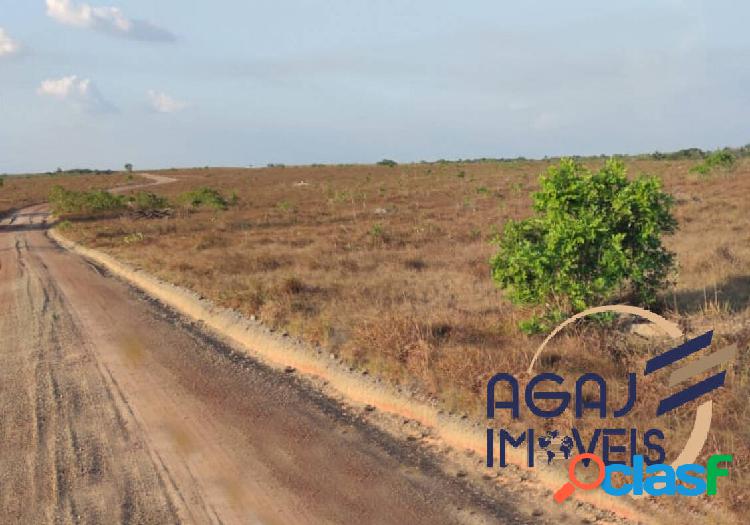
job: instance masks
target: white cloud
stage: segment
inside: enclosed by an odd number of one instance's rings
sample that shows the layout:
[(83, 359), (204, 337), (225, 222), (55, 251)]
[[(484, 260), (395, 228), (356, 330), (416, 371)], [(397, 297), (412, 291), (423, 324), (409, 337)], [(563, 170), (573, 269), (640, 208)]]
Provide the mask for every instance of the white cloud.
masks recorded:
[(11, 38), (1, 26), (0, 29), (0, 57), (9, 56), (14, 54), (18, 52), (20, 48), (19, 43)]
[(188, 106), (187, 104), (181, 101), (177, 100), (162, 92), (158, 92), (150, 89), (147, 93), (151, 107), (154, 111), (162, 113), (172, 113), (180, 111)]
[(137, 40), (169, 42), (175, 40), (175, 36), (170, 32), (147, 21), (128, 18), (118, 7), (98, 7), (83, 3), (75, 4), (68, 0), (46, 0), (47, 10), (47, 15), (63, 24), (77, 27), (95, 29), (113, 35)]
[(102, 113), (115, 111), (115, 107), (103, 97), (90, 79), (81, 79), (76, 74), (58, 79), (48, 79), (43, 81), (37, 91), (40, 96), (48, 96), (68, 103), (77, 109), (91, 113)]

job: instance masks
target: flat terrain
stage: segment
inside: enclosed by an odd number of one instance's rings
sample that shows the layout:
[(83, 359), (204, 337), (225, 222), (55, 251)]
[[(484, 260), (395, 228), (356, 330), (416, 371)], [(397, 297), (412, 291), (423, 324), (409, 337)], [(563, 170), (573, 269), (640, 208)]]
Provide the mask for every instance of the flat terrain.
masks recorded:
[(348, 414), (340, 406), (299, 383), (292, 375), (272, 371), (249, 359), (233, 355), (231, 350), (85, 261), (58, 247), (46, 235), (48, 214), (44, 205), (24, 209), (5, 219), (0, 227), (0, 361), (0, 509), (5, 523), (45, 523), (481, 523), (516, 522), (515, 512), (499, 493), (496, 500), (485, 500), (466, 488), (461, 480), (444, 476), (429, 457), (412, 445), (399, 443)]
[[(540, 339), (520, 334), (516, 323), (530, 313), (508, 303), (490, 280), (488, 260), (495, 250), (490, 241), (508, 219), (528, 216), (538, 176), (552, 161), (491, 161), (380, 166), (313, 166), (276, 168), (167, 170), (162, 173), (179, 181), (156, 190), (176, 202), (181, 193), (206, 185), (238, 199), (227, 211), (186, 211), (175, 203), (173, 217), (158, 219), (121, 218), (74, 224), (64, 234), (143, 268), (168, 281), (190, 288), (219, 304), (259, 318), (264, 323), (316, 344), (360, 369), (436, 397), (445, 408), (481, 418), (486, 380), (497, 371), (522, 372)], [(750, 339), (750, 163), (744, 158), (732, 170), (700, 175), (691, 171), (698, 161), (626, 159), (631, 176), (645, 171), (661, 178), (666, 189), (675, 196), (679, 231), (665, 242), (677, 255), (679, 270), (674, 285), (659, 298), (660, 313), (680, 323), (692, 336), (714, 327), (716, 344), (738, 343), (740, 359), (728, 372), (726, 388), (717, 393), (710, 445), (703, 455), (730, 449), (736, 457), (731, 479), (713, 501), (715, 508), (741, 509), (750, 491), (747, 467), (750, 461), (750, 362), (746, 348)], [(615, 385), (627, 370), (639, 369), (655, 349), (642, 340), (624, 338), (621, 332), (587, 327), (566, 332), (556, 340), (542, 366), (567, 376), (595, 368)], [(667, 448), (680, 446), (690, 429), (690, 405), (668, 422)], [(654, 408), (644, 407), (623, 423), (641, 428), (649, 423)], [(703, 499), (673, 498), (675, 506), (707, 508)], [(644, 384), (643, 396), (658, 400), (657, 385)], [(586, 431), (599, 423), (585, 419), (579, 425)], [(566, 428), (572, 424), (565, 418), (550, 423)], [(588, 159), (584, 162), (595, 167), (604, 159)]]

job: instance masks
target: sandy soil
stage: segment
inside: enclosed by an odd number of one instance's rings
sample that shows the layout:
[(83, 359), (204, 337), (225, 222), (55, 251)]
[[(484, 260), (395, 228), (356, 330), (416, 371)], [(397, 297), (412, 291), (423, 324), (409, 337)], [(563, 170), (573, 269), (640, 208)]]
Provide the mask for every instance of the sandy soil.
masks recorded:
[(502, 502), (502, 494), (493, 500), (472, 491), (461, 481), (443, 474), (430, 456), (413, 445), (403, 444), (349, 414), (344, 407), (308, 387), (291, 374), (276, 371), (249, 358), (238, 358), (229, 348), (76, 255), (60, 249), (46, 234), (47, 211), (42, 204), (15, 213), (0, 224), (0, 422), (0, 508), (5, 523), (373, 523), (531, 522)]

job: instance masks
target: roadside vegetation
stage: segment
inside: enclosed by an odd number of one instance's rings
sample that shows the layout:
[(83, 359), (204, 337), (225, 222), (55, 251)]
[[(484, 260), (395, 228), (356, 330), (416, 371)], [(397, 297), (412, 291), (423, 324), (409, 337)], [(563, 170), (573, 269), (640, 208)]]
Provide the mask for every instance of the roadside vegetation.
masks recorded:
[[(105, 190), (83, 191), (68, 190), (58, 185), (50, 189), (49, 200), (53, 213), (58, 217), (68, 219), (74, 218), (85, 219), (121, 216), (126, 214), (132, 217), (148, 218), (165, 217), (172, 214), (172, 207), (170, 201), (166, 197), (142, 190), (130, 195), (118, 195)], [(201, 208), (206, 208), (221, 211), (226, 210), (230, 204), (236, 204), (236, 193), (229, 201), (216, 190), (208, 187), (202, 187), (197, 190), (183, 193), (176, 198), (177, 202), (189, 211)]]
[(17, 209), (47, 201), (51, 188), (58, 186), (74, 191), (89, 191), (145, 182), (147, 181), (136, 174), (130, 174), (84, 169), (68, 171), (52, 172), (44, 174), (22, 175), (5, 175), (0, 178), (5, 181), (0, 188), (0, 217), (11, 210)]
[[(706, 177), (691, 169), (712, 154), (688, 150), (680, 154), (655, 154), (609, 161), (605, 158), (529, 161), (523, 159), (371, 165), (169, 170), (178, 182), (153, 189), (180, 212), (148, 221), (129, 215), (69, 225), (66, 235), (144, 268), (161, 277), (311, 343), (356, 368), (438, 400), (445, 409), (482, 419), (486, 380), (498, 370), (522, 375), (544, 334), (525, 333), (518, 325), (530, 319), (549, 324), (558, 316), (612, 299), (650, 305), (694, 336), (713, 327), (715, 346), (737, 343), (740, 358), (728, 371), (726, 388), (716, 392), (711, 440), (703, 455), (731, 450), (735, 458), (731, 478), (715, 498), (672, 498), (662, 504), (701, 510), (742, 509), (750, 490), (750, 408), (746, 402), (750, 392), (750, 213), (746, 210), (750, 188), (750, 160), (735, 152), (733, 167), (720, 177)], [(543, 355), (540, 367), (564, 375), (570, 384), (584, 371), (596, 370), (613, 386), (607, 397), (618, 407), (624, 398), (624, 378), (627, 371), (638, 370), (663, 343), (630, 335), (628, 319), (613, 319), (606, 323), (580, 323), (554, 338)], [(651, 429), (656, 402), (668, 392), (661, 380), (639, 382), (640, 404), (620, 425)], [(681, 447), (692, 426), (692, 404), (661, 421), (668, 455)], [(548, 423), (551, 429), (577, 427), (586, 437), (602, 423), (595, 417), (575, 421), (566, 414)], [(520, 419), (501, 423), (518, 429), (539, 424), (522, 411)], [(542, 269), (528, 267), (530, 256), (547, 258)], [(519, 272), (532, 277), (518, 281)]]
[(58, 185), (53, 187), (50, 191), (49, 198), (53, 213), (58, 216), (63, 217), (81, 215), (85, 216), (116, 213), (125, 209), (125, 199), (123, 196), (115, 195), (105, 190), (83, 191), (68, 190), (63, 187)]
[(667, 287), (670, 274), (674, 269), (674, 254), (665, 249), (662, 243), (662, 235), (674, 233), (677, 223), (671, 213), (673, 198), (662, 190), (660, 179), (641, 175), (628, 181), (624, 162), (612, 159), (595, 173), (571, 159), (564, 159), (557, 165), (550, 167), (540, 180), (540, 190), (533, 194), (535, 216), (519, 221), (507, 220), (503, 233), (494, 240), (500, 249), (491, 261), (492, 276), (499, 286), (507, 291), (507, 296), (517, 304), (540, 306), (541, 313), (521, 323), (521, 329), (533, 333), (549, 331), (565, 318), (592, 306), (625, 301), (648, 307), (654, 306), (659, 291)]

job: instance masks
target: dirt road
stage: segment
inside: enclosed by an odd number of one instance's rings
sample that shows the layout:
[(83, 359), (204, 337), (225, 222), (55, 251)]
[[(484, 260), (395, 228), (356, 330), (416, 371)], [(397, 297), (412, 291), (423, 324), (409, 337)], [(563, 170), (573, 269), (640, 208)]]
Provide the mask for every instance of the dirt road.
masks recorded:
[(0, 521), (9, 523), (387, 523), (516, 522), (512, 509), (472, 493), (461, 480), (445, 476), (435, 467), (431, 457), (412, 444), (399, 442), (349, 415), (343, 407), (306, 386), (292, 375), (274, 371), (246, 357), (241, 357), (188, 322), (75, 255), (61, 249), (46, 234), (47, 209), (42, 205), (19, 211), (0, 224)]

